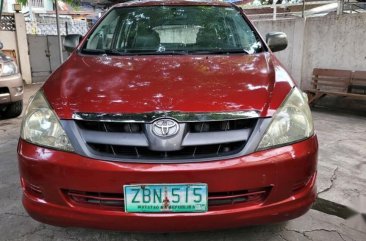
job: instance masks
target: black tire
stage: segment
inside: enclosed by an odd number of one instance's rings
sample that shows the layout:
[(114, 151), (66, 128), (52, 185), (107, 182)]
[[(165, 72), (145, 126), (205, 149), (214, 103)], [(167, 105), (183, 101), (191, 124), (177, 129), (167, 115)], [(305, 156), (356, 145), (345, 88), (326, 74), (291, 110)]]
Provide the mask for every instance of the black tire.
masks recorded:
[(4, 111), (2, 112), (2, 116), (6, 118), (13, 118), (18, 116), (22, 113), (23, 107), (23, 100), (15, 102), (14, 103), (8, 104)]

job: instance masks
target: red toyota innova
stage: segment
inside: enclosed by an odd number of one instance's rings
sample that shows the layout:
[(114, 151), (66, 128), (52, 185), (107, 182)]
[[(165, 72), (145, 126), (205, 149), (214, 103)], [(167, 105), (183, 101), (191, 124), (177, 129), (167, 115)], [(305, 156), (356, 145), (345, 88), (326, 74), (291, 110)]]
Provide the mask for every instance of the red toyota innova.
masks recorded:
[(24, 117), (18, 149), (18, 154), (24, 207), (33, 219), (53, 225), (154, 232), (208, 230), (283, 221), (300, 216), (310, 208), (316, 196), (317, 139), (314, 132), (311, 114), (305, 97), (272, 52), (287, 48), (286, 34), (280, 33), (268, 33), (265, 43), (240, 8), (230, 4), (216, 1), (138, 1), (114, 5), (85, 36), (73, 35), (66, 36), (64, 46), (72, 53), (65, 63), (53, 73), (33, 98)]

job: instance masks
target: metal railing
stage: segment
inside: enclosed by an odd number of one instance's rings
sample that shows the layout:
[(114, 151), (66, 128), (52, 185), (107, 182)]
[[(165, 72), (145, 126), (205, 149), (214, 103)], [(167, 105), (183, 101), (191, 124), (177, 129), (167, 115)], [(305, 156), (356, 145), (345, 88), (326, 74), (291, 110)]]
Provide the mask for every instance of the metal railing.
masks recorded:
[(13, 14), (4, 13), (1, 15), (0, 26), (0, 30), (3, 31), (15, 31), (16, 29), (15, 23), (15, 19)]
[(358, 13), (366, 12), (366, 2), (362, 2), (355, 0), (347, 0), (315, 1), (311, 1), (307, 2), (306, 0), (302, 3), (293, 4), (289, 3), (272, 5), (252, 6), (243, 6), (245, 12), (250, 19), (258, 21), (263, 20), (290, 19), (319, 16), (324, 16), (328, 14), (335, 13), (339, 14)]
[(343, 13), (351, 13), (366, 12), (366, 2), (360, 2), (353, 0), (348, 0), (343, 2), (343, 8), (342, 6)]
[(30, 2), (29, 0), (30, 4), (28, 2), (28, 5), (31, 5), (33, 8), (44, 8), (44, 1), (42, 0), (30, 0)]

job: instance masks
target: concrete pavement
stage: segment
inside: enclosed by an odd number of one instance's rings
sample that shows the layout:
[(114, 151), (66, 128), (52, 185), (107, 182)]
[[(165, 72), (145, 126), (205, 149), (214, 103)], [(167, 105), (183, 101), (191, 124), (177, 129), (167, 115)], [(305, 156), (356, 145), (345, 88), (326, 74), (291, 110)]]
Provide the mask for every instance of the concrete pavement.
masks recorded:
[[(341, 218), (348, 206), (358, 210), (363, 209), (362, 204), (366, 202), (362, 197), (366, 197), (366, 118), (361, 115), (334, 113), (322, 110), (315, 110), (313, 114), (320, 145), (318, 183), (319, 196), (324, 207), (320, 206), (301, 217), (284, 223), (220, 231), (189, 233), (155, 234), (115, 232), (77, 228), (61, 228), (39, 223), (31, 219), (24, 210), (21, 204), (21, 193), (16, 155), (16, 148), (21, 118), (0, 120), (0, 240), (140, 240), (272, 240), (311, 240), (334, 241), (353, 240), (357, 241), (366, 240), (366, 231), (365, 222), (359, 214), (349, 219)], [(26, 86), (25, 101), (38, 89), (40, 85)]]

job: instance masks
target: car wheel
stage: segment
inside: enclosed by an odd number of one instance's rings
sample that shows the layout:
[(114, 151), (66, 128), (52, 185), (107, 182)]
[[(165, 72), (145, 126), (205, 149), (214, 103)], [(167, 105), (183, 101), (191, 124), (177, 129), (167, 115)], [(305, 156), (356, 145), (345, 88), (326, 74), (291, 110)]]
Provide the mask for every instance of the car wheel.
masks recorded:
[(12, 103), (8, 105), (7, 106), (2, 112), (3, 117), (8, 118), (13, 118), (18, 116), (22, 113), (23, 107), (23, 100)]

